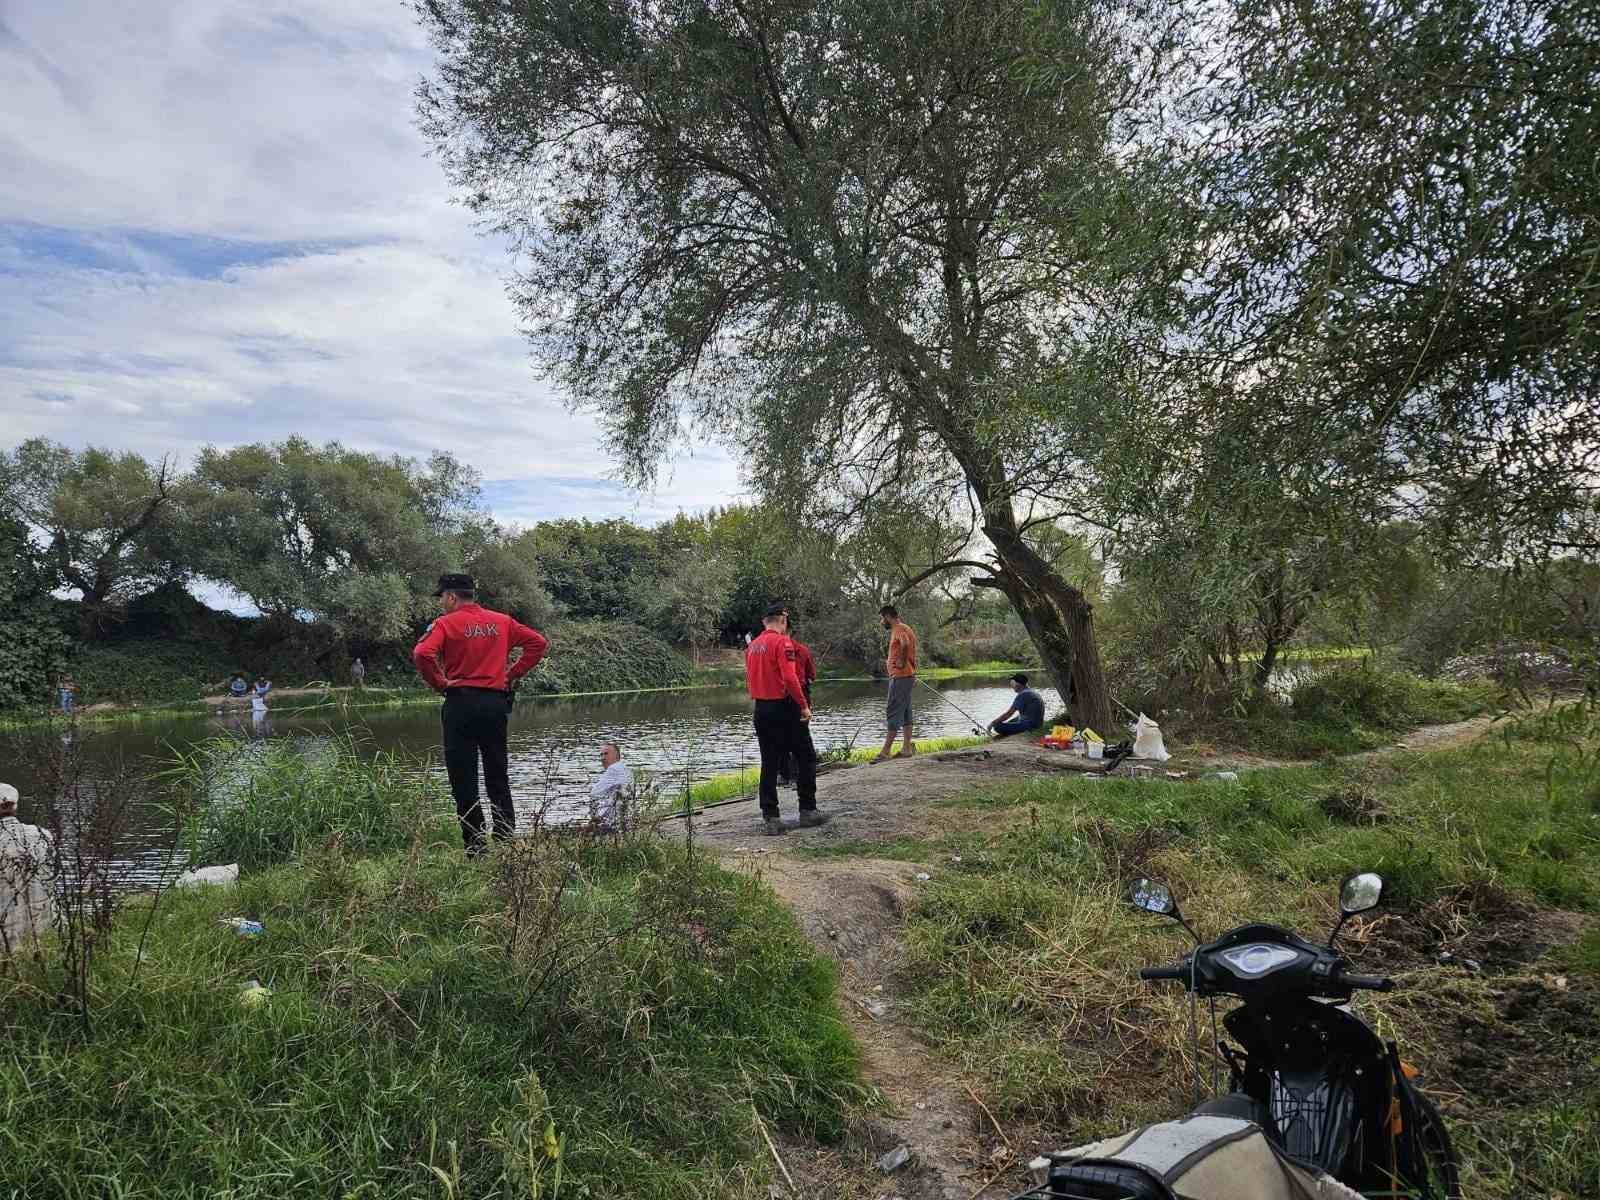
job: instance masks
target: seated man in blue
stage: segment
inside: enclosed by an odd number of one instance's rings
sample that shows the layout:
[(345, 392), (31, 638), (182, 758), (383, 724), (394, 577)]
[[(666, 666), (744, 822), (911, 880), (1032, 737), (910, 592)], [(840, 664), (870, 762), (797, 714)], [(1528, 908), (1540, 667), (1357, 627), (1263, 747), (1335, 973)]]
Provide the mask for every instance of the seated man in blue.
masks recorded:
[(1027, 675), (1019, 673), (1009, 678), (1016, 696), (1010, 709), (990, 723), (989, 727), (999, 738), (1038, 730), (1044, 725), (1044, 702), (1038, 693), (1029, 688)]

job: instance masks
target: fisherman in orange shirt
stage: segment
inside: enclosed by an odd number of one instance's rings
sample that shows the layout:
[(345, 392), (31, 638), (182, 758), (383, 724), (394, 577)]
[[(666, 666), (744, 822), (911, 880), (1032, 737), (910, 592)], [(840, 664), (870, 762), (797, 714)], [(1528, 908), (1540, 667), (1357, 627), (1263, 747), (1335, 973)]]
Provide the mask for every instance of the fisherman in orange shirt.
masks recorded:
[(895, 757), (908, 757), (914, 754), (912, 723), (912, 691), (915, 681), (917, 662), (917, 637), (913, 630), (901, 620), (897, 608), (886, 604), (879, 610), (883, 626), (890, 634), (887, 661), (889, 684), (887, 703), (887, 735), (884, 745), (873, 761), (880, 762), (889, 759), (897, 734), (903, 733), (903, 747)]

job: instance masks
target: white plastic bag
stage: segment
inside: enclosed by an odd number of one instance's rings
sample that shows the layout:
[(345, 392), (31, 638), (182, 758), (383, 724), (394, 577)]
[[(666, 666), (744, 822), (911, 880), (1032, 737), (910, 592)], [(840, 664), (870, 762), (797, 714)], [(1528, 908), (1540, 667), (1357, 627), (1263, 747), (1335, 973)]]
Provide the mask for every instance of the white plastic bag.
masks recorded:
[(1135, 726), (1135, 739), (1132, 757), (1164, 762), (1171, 757), (1165, 748), (1162, 735), (1158, 725), (1141, 712)]
[(189, 887), (205, 885), (225, 885), (237, 882), (239, 875), (239, 865), (235, 863), (229, 864), (203, 867), (182, 873), (174, 882), (174, 887)]

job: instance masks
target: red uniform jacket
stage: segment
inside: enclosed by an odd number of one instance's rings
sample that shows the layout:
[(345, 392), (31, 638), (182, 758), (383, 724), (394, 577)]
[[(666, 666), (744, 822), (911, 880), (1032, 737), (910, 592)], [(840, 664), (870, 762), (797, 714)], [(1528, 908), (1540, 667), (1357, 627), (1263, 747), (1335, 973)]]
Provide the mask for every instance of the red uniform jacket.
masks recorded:
[[(466, 603), (435, 620), (413, 650), (413, 660), (424, 679), (437, 691), (451, 686), (504, 690), (534, 668), (546, 652), (548, 641), (538, 632), (518, 622), (508, 615), (483, 608), (475, 603)], [(522, 647), (521, 658), (508, 671), (507, 658), (514, 647)]]
[(797, 669), (798, 656), (795, 643), (785, 635), (772, 630), (766, 630), (751, 643), (746, 656), (747, 686), (750, 697), (756, 700), (779, 700), (787, 696), (803, 709), (809, 707)]
[(796, 663), (797, 673), (803, 688), (809, 698), (811, 684), (816, 680), (817, 674), (813, 657), (808, 646), (795, 640), (793, 644), (797, 655)]

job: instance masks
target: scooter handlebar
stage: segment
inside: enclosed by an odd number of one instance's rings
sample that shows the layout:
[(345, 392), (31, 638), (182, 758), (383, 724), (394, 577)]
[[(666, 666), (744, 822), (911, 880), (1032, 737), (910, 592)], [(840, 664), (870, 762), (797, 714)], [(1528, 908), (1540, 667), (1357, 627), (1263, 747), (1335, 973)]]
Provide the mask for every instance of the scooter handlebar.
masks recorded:
[(1388, 992), (1394, 990), (1396, 986), (1394, 980), (1386, 977), (1367, 976), (1345, 972), (1340, 972), (1338, 976), (1338, 983), (1342, 986), (1360, 990), (1372, 990), (1382, 992)]
[(1185, 965), (1180, 964), (1172, 966), (1156, 967), (1144, 967), (1139, 970), (1139, 977), (1144, 981), (1182, 980), (1188, 977), (1188, 971)]

